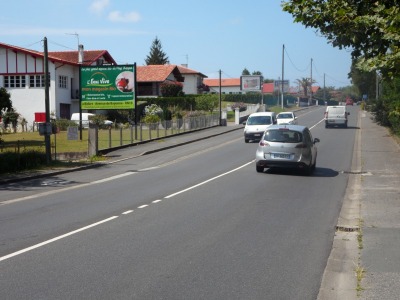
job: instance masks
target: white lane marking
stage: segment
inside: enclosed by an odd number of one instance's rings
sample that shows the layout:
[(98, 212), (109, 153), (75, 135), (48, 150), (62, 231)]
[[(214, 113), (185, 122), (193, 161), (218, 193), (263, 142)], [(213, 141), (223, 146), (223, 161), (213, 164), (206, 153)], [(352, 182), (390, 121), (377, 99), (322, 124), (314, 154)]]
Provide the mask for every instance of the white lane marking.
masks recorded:
[(326, 119), (323, 119), (317, 123), (309, 128), (311, 130), (312, 129), (325, 120)]
[(249, 162), (232, 170), (214, 177), (200, 183), (185, 189), (172, 194), (165, 197), (163, 198), (167, 198), (167, 199), (172, 197), (190, 190), (214, 180), (227, 175), (240, 169), (245, 167), (250, 164), (254, 162), (256, 160), (253, 160)]
[(0, 257), (0, 261), (3, 261), (10, 258), (27, 252), (46, 245), (67, 237), (80, 232), (99, 225), (112, 220), (116, 218), (118, 218), (118, 216), (114, 216), (109, 218), (108, 218), (98, 222), (92, 224), (81, 228), (48, 240), (32, 246), (26, 248), (7, 255), (2, 257)]
[(88, 184), (97, 184), (106, 182), (121, 178), (127, 176), (134, 174), (136, 172), (127, 172), (122, 174), (121, 174), (106, 178), (100, 180), (94, 181)]
[(135, 210), (129, 210), (122, 213), (123, 214), (125, 215), (131, 213)]
[(80, 188), (85, 187), (96, 184), (102, 183), (113, 180), (123, 177), (135, 174), (138, 172), (127, 172), (122, 174), (114, 176), (104, 179), (88, 183), (81, 184), (76, 186), (68, 187), (36, 194), (19, 198), (4, 201), (0, 202), (0, 205), (9, 204), (13, 203), (27, 200), (31, 199), (38, 198), (66, 191)]
[(163, 201), (161, 200), (156, 200), (152, 201), (152, 203), (157, 203)]
[(150, 206), (146, 204), (147, 205), (142, 205), (138, 207), (139, 209), (144, 208)]

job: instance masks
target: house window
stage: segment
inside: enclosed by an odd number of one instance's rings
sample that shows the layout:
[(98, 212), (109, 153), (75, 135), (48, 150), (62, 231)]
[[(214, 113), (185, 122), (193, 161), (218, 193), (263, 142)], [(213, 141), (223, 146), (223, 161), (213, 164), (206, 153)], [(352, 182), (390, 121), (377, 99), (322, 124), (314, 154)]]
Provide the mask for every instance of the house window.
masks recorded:
[(66, 89), (68, 88), (67, 86), (68, 78), (69, 77), (60, 75), (59, 78), (59, 88), (63, 88)]
[(7, 88), (24, 88), (26, 85), (26, 80), (25, 75), (13, 75), (9, 76), (4, 76), (4, 87)]
[[(30, 75), (29, 77), (29, 81), (30, 87), (45, 87), (45, 80), (44, 75)], [(50, 73), (48, 77), (49, 79), (49, 87), (50, 85)]]

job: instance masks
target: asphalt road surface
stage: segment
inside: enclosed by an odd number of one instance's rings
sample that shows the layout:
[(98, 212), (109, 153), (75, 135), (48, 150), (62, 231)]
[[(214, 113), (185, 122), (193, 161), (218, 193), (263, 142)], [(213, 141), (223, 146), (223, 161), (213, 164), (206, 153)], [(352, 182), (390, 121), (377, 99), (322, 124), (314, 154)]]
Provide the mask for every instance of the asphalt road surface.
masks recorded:
[(261, 173), (256, 173), (254, 159), (257, 143), (244, 143), (242, 131), (238, 130), (216, 137), (103, 167), (7, 185), (0, 189), (0, 286), (2, 299), (316, 299), (332, 244), (334, 232), (347, 184), (355, 136), (358, 107), (350, 107), (349, 128), (324, 129), (322, 106), (298, 113), (298, 123), (309, 127), (314, 137), (320, 138), (316, 171), (310, 177), (298, 172), (270, 170)]

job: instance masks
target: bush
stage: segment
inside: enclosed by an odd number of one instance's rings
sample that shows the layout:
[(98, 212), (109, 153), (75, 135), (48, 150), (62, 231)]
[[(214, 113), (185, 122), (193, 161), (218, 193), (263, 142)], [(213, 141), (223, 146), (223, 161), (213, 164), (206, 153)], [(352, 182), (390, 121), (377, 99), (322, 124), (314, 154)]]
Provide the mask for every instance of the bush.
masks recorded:
[(8, 152), (0, 153), (0, 173), (9, 173), (18, 171), (26, 169), (34, 169), (46, 164), (46, 154), (41, 151), (33, 150), (25, 151), (20, 153)]
[(237, 103), (233, 103), (231, 106), (232, 110), (235, 111), (238, 107), (239, 109), (240, 113), (241, 111), (245, 111), (247, 109), (247, 105), (245, 103), (241, 102), (235, 102)]

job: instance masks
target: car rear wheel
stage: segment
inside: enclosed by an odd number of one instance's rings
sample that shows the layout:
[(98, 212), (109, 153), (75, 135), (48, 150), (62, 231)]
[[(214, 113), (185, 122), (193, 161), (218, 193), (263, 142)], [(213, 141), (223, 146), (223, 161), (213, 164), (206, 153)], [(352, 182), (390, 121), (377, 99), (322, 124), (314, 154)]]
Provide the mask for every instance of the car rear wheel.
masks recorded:
[(249, 143), (249, 139), (245, 139), (245, 141), (244, 139), (245, 143)]
[(262, 173), (264, 171), (264, 167), (256, 165), (256, 170), (258, 173)]

